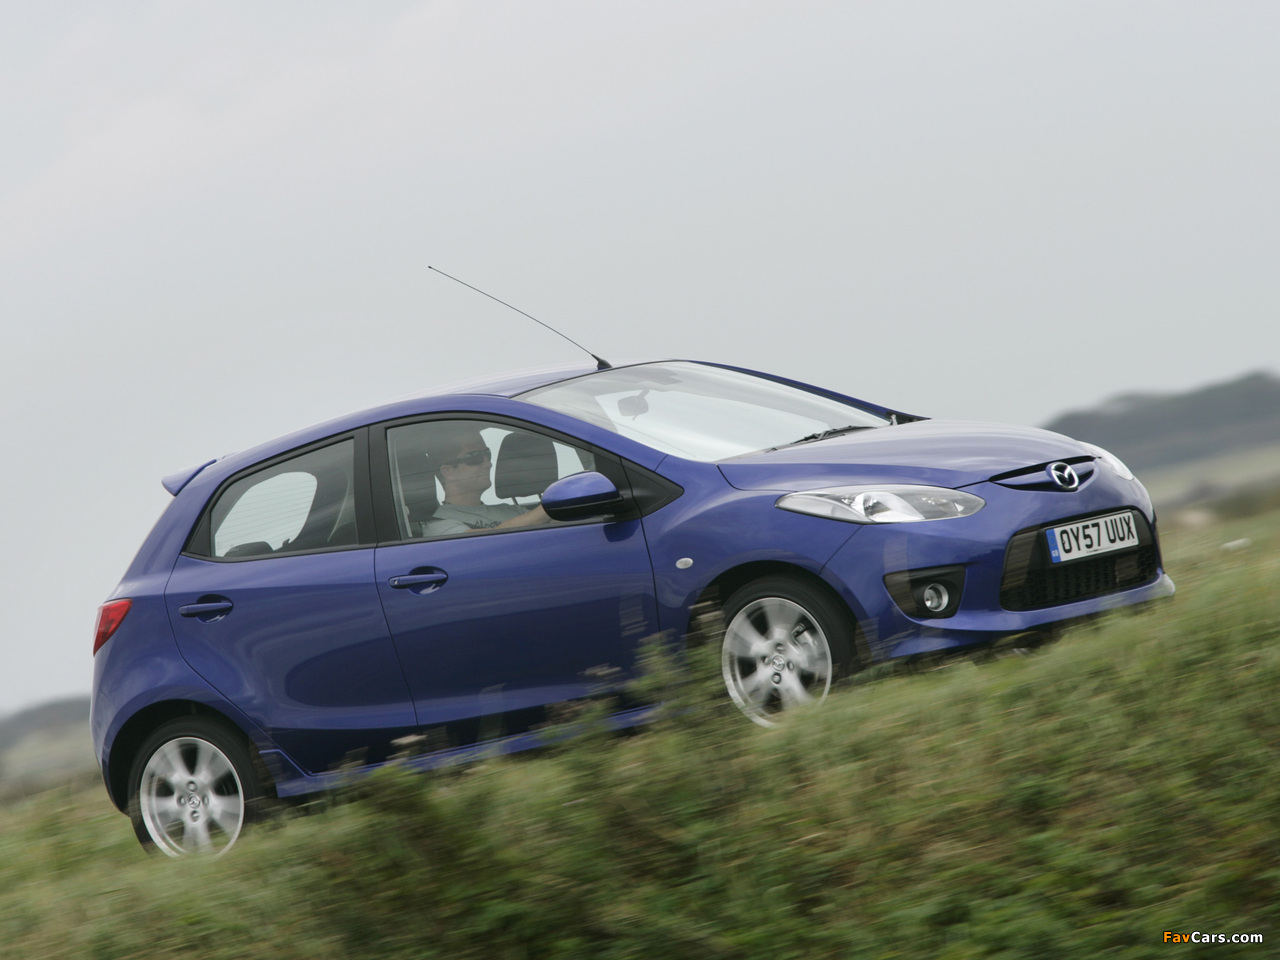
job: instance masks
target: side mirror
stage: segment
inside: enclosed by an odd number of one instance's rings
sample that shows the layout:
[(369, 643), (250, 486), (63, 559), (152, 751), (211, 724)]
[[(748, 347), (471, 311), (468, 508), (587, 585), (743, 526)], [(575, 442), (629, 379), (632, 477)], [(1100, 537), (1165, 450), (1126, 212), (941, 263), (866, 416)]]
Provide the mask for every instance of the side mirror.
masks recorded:
[(624, 504), (624, 499), (613, 482), (599, 472), (583, 472), (563, 478), (549, 485), (543, 493), (541, 503), (544, 510), (551, 519), (558, 521), (570, 521), (605, 516), (617, 512)]

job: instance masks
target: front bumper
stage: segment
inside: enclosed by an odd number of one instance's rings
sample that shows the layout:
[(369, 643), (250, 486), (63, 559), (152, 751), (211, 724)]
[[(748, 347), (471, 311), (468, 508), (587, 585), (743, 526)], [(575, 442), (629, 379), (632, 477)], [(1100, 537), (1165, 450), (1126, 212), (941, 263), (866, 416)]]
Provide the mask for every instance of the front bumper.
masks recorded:
[[(844, 596), (859, 621), (872, 662), (992, 643), (1009, 637), (1173, 595), (1175, 585), (1161, 567), (1152, 506), (1141, 484), (1098, 471), (1092, 482), (1072, 493), (1016, 490), (985, 482), (965, 489), (986, 499), (987, 507), (971, 517), (919, 523), (861, 527), (823, 568), (823, 577)], [(1012, 546), (1025, 545), (1042, 527), (1071, 518), (1116, 511), (1128, 507), (1138, 512), (1149, 529), (1148, 541), (1136, 549), (1149, 551), (1141, 577), (1100, 582), (1096, 592), (1086, 596), (1065, 595), (1068, 599), (1027, 608), (1009, 592), (1006, 569)], [(893, 601), (882, 579), (886, 573), (957, 564), (965, 566), (963, 594), (954, 615), (941, 619), (919, 619), (907, 614)], [(1133, 566), (1127, 562), (1112, 565), (1125, 571)]]

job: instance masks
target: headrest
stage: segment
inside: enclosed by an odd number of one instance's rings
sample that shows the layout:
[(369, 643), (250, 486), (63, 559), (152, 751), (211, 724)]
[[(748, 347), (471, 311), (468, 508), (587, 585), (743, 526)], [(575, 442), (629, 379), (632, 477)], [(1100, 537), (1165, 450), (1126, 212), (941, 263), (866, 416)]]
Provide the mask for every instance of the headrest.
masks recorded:
[(494, 468), (495, 494), (500, 498), (525, 497), (539, 495), (552, 483), (558, 479), (558, 466), (553, 441), (548, 437), (515, 431), (503, 439)]

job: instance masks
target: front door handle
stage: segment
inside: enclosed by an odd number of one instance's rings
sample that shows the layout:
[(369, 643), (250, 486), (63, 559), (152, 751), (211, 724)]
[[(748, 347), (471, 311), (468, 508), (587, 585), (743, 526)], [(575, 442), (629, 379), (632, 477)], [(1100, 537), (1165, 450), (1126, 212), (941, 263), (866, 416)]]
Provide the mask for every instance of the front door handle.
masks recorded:
[(432, 569), (419, 571), (408, 574), (391, 577), (388, 582), (391, 587), (397, 589), (416, 588), (426, 588), (414, 590), (414, 592), (422, 593), (437, 589), (447, 581), (448, 575), (442, 570)]

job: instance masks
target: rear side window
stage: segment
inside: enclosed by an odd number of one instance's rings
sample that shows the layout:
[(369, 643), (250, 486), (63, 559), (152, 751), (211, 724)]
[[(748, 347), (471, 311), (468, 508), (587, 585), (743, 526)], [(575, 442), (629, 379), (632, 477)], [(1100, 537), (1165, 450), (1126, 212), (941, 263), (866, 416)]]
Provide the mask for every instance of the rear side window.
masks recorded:
[(354, 441), (348, 439), (275, 464), (234, 481), (219, 494), (208, 516), (208, 554), (203, 548), (192, 552), (224, 559), (252, 558), (353, 545), (358, 542), (354, 482)]

